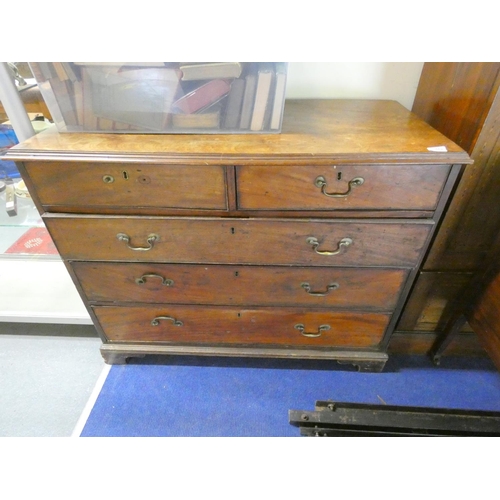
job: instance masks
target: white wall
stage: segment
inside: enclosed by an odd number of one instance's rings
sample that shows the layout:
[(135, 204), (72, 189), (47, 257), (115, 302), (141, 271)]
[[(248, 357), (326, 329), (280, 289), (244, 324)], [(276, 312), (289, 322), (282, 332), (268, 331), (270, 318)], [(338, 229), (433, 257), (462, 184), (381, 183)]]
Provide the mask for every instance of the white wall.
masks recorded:
[(395, 100), (411, 110), (422, 68), (424, 63), (415, 62), (290, 62), (288, 68), (287, 91), (287, 98), (347, 98), (370, 99), (384, 99)]

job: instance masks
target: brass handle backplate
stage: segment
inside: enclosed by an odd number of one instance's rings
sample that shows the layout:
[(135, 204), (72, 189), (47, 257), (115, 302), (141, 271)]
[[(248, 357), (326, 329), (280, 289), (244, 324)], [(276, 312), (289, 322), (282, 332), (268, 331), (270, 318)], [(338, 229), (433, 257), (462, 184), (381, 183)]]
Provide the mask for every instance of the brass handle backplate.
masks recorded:
[(305, 326), (302, 324), (297, 324), (293, 327), (298, 330), (299, 330), (302, 335), (309, 338), (314, 338), (319, 337), (321, 336), (323, 331), (329, 331), (331, 327), (328, 325), (320, 325), (317, 332), (309, 333), (311, 332), (305, 332)]
[(145, 283), (147, 278), (158, 278), (161, 280), (161, 284), (165, 286), (172, 286), (174, 285), (174, 281), (170, 279), (165, 278), (162, 276), (158, 274), (152, 273), (148, 273), (150, 274), (144, 274), (140, 277), (135, 279), (135, 282), (140, 285), (144, 284)]
[(127, 234), (123, 233), (118, 233), (116, 236), (118, 240), (126, 242), (129, 249), (136, 251), (147, 251), (151, 250), (154, 246), (155, 242), (159, 241), (159, 236), (156, 234), (150, 234), (147, 238), (147, 242), (149, 246), (145, 247), (135, 247), (130, 245), (130, 238)]
[(301, 287), (310, 295), (314, 296), (321, 297), (328, 295), (330, 291), (332, 291), (337, 289), (341, 286), (337, 283), (332, 283), (327, 286), (325, 292), (311, 291), (311, 287), (309, 283), (305, 282), (303, 282), (302, 284), (301, 282)]
[(332, 251), (318, 250), (320, 244), (317, 238), (313, 237), (309, 237), (305, 240), (308, 244), (312, 245), (313, 249), (316, 253), (320, 255), (333, 256), (342, 253), (343, 249), (351, 245), (354, 241), (350, 238), (342, 238), (339, 242), (336, 250)]
[(172, 317), (168, 316), (157, 316), (159, 317), (155, 317), (151, 322), (151, 325), (155, 326), (159, 325), (161, 320), (172, 321), (174, 326), (183, 326), (183, 322)]
[(347, 197), (351, 192), (353, 187), (359, 186), (364, 183), (364, 178), (360, 177), (356, 177), (350, 180), (348, 184), (348, 191), (341, 193), (330, 193), (326, 192), (327, 180), (322, 176), (318, 176), (314, 182), (315, 186), (321, 189), (322, 194), (328, 197), (336, 198), (340, 198)]

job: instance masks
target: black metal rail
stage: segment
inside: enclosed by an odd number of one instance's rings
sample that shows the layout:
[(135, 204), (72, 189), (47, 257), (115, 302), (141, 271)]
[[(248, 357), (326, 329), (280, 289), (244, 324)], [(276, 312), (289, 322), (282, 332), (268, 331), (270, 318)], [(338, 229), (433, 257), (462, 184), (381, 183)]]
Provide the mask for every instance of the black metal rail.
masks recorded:
[(299, 427), (301, 435), (322, 437), (339, 436), (471, 436), (500, 436), (500, 412), (480, 411), (418, 407), (379, 405), (352, 403), (345, 403), (330, 401), (316, 401), (315, 411), (289, 410), (289, 424)]

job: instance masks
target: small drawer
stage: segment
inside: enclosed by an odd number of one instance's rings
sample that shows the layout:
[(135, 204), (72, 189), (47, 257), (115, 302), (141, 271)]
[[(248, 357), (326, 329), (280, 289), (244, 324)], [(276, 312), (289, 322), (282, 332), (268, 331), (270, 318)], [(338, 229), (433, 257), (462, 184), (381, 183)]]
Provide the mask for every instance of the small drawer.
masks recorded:
[(108, 340), (112, 342), (145, 342), (199, 344), (279, 345), (281, 346), (376, 347), (382, 338), (390, 318), (390, 314), (355, 312), (319, 312), (308, 309), (258, 308), (249, 309), (201, 306), (154, 305), (139, 307), (114, 307), (98, 306), (93, 309)]
[(72, 267), (88, 299), (93, 302), (130, 302), (186, 304), (265, 306), (300, 306), (389, 311), (394, 308), (402, 286), (409, 272), (401, 269), (339, 268), (301, 268), (245, 266), (197, 265), (112, 263), (90, 262), (73, 262)]
[(293, 265), (316, 266), (373, 266), (412, 267), (417, 263), (432, 226), (431, 222), (408, 223), (374, 220), (368, 222), (244, 219), (159, 217), (75, 216), (45, 216), (44, 221), (62, 257), (68, 260), (106, 260), (174, 263)]
[(78, 212), (81, 207), (96, 209), (103, 208), (110, 214), (115, 207), (118, 214), (120, 207), (145, 209), (150, 208), (213, 209), (226, 210), (227, 206), (224, 166), (204, 166), (164, 165), (101, 163), (71, 162), (26, 162), (25, 167), (33, 182), (37, 187), (37, 194), (42, 205), (54, 211)]
[(354, 210), (364, 209), (379, 210), (434, 210), (450, 169), (449, 165), (383, 165), (374, 165), (286, 166), (286, 168), (275, 166), (237, 166), (237, 183), (238, 205), (239, 209), (256, 210)]

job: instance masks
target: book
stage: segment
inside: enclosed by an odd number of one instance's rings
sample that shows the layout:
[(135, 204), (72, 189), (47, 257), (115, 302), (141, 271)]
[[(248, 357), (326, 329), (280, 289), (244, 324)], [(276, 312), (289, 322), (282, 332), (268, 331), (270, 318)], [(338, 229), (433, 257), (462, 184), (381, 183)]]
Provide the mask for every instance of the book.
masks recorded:
[(278, 62), (276, 65), (276, 78), (275, 89), (269, 128), (272, 130), (279, 130), (281, 126), (283, 110), (285, 98), (287, 69), (286, 64), (282, 62)]
[(248, 72), (245, 77), (245, 89), (243, 97), (243, 101), (241, 110), (240, 125), (239, 129), (249, 129), (252, 113), (254, 103), (256, 86), (257, 82), (257, 76), (256, 69), (255, 65), (251, 65)]
[(54, 69), (56, 74), (60, 81), (64, 81), (69, 80), (69, 77), (62, 63), (60, 62), (51, 62), (52, 66)]
[(199, 112), (211, 105), (220, 100), (229, 93), (231, 87), (228, 80), (220, 79), (212, 80), (202, 85), (188, 94), (186, 94), (173, 103), (173, 108), (177, 113), (182, 112), (187, 114)]
[(228, 129), (235, 129), (239, 128), (240, 115), (242, 106), (245, 87), (245, 81), (243, 78), (239, 78), (232, 81), (225, 110), (223, 122), (223, 128)]
[(220, 103), (216, 103), (200, 113), (184, 114), (172, 114), (172, 126), (175, 128), (196, 130), (197, 129), (218, 129), (220, 125), (221, 106)]
[(73, 64), (74, 63), (66, 62), (62, 62), (59, 64), (61, 64), (66, 74), (70, 80), (74, 83), (80, 80), (79, 74), (76, 73), (78, 72), (76, 69)]
[(95, 131), (98, 127), (98, 119), (93, 110), (94, 107), (93, 102), (93, 83), (87, 67), (81, 68), (82, 88), (82, 109), (80, 113), (82, 121), (81, 125), (84, 131)]
[(73, 83), (73, 91), (74, 95), (75, 109), (78, 125), (83, 129), (84, 119), (84, 111), (83, 106), (84, 108), (83, 93), (83, 84), (80, 80)]
[(255, 95), (250, 124), (250, 130), (257, 131), (264, 129), (264, 121), (271, 94), (271, 90), (274, 74), (274, 69), (272, 63), (263, 63), (259, 68), (257, 76), (257, 79)]
[(58, 76), (54, 68), (51, 63), (47, 62), (39, 62), (37, 63), (40, 74), (41, 72), (42, 77), (42, 81), (46, 80), (50, 80), (56, 78)]
[(242, 72), (242, 65), (238, 62), (210, 62), (206, 63), (181, 63), (179, 68), (182, 72), (182, 81), (217, 79), (227, 79), (238, 78)]

